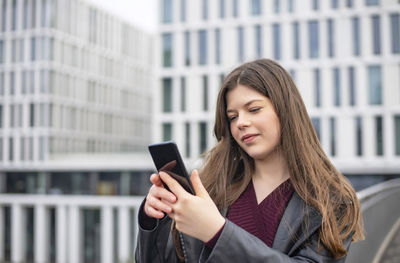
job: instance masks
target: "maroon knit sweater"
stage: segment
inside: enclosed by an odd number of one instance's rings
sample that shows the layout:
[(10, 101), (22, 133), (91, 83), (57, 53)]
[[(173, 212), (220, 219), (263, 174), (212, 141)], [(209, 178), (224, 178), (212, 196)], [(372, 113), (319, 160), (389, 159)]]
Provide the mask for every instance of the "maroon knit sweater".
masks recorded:
[[(258, 205), (252, 180), (246, 189), (236, 201), (231, 206), (227, 214), (227, 219), (257, 237), (270, 247), (272, 247), (276, 232), (283, 214), (294, 191), (289, 179), (280, 185), (272, 192)], [(218, 233), (209, 241), (205, 245), (213, 249), (223, 229), (223, 226)]]

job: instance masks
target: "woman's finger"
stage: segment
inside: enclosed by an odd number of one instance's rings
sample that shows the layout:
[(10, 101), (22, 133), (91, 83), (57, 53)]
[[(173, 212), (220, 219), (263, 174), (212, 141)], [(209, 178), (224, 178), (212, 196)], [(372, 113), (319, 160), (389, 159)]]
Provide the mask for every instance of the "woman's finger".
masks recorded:
[(163, 187), (162, 181), (159, 175), (160, 174), (153, 174), (150, 176), (150, 180), (152, 184), (157, 185), (155, 186)]
[(168, 213), (172, 212), (172, 210), (171, 206), (152, 196), (148, 196), (147, 201), (146, 199), (147, 207), (151, 207), (155, 209), (156, 210), (163, 212)]
[(162, 187), (152, 186), (149, 191), (150, 194), (155, 197), (159, 199), (163, 199), (166, 200), (171, 203), (175, 203), (176, 201), (176, 197), (174, 194)]

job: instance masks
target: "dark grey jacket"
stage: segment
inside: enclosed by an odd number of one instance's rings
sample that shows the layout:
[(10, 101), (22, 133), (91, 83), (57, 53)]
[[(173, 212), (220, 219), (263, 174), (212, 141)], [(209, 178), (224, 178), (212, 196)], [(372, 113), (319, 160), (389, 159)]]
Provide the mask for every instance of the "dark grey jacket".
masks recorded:
[[(331, 258), (325, 249), (318, 247), (318, 230), (321, 224), (321, 218), (318, 212), (311, 207), (306, 205), (295, 191), (283, 215), (280, 223), (278, 227), (272, 248), (268, 247), (264, 242), (231, 222), (228, 219), (218, 240), (213, 249), (206, 247), (203, 242), (187, 235), (183, 235), (183, 241), (186, 252), (186, 262), (216, 262), (220, 263), (227, 262), (333, 262), (344, 262), (346, 258), (336, 259)], [(139, 229), (135, 259), (137, 263), (148, 262), (178, 262), (170, 232), (170, 225), (171, 221), (169, 217), (157, 221), (157, 225), (151, 230), (145, 230), (139, 225)], [(305, 217), (308, 213), (311, 216), (307, 228), (305, 225)], [(351, 240), (350, 236), (346, 245), (348, 250)]]

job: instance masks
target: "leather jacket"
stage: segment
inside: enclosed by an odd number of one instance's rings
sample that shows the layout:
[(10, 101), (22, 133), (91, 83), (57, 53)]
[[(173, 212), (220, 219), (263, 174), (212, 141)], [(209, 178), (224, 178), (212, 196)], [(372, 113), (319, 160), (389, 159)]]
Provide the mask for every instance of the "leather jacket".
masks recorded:
[[(233, 223), (227, 219), (222, 232), (213, 249), (205, 246), (203, 242), (199, 240), (184, 234), (181, 235), (181, 241), (184, 247), (185, 252), (185, 262), (219, 262), (217, 263), (232, 262), (323, 262), (336, 263), (345, 261), (345, 257), (336, 259), (324, 248), (322, 244), (318, 244), (319, 230), (321, 223), (321, 216), (315, 209), (305, 204), (296, 192), (294, 192), (285, 210), (275, 236), (272, 248), (268, 246), (262, 241)], [(157, 220), (157, 224), (153, 229), (149, 230), (144, 229), (139, 219), (139, 230), (135, 257), (136, 263), (147, 262), (179, 262), (176, 255), (175, 249), (170, 232), (171, 219), (167, 216), (160, 220)], [(351, 242), (351, 237), (348, 237), (346, 244), (347, 251)], [(139, 213), (143, 213), (143, 202)]]

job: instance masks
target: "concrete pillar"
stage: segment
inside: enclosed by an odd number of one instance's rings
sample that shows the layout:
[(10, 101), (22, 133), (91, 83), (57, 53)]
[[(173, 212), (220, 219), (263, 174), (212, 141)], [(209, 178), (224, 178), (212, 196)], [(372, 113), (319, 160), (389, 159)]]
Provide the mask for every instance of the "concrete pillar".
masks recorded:
[(118, 245), (119, 243), (118, 252), (118, 256), (119, 262), (127, 262), (129, 261), (130, 251), (130, 232), (129, 215), (129, 211), (128, 207), (119, 207), (118, 212)]
[(114, 252), (113, 245), (114, 245), (113, 238), (113, 218), (112, 207), (110, 206), (104, 206), (101, 210), (101, 262), (104, 263), (113, 262), (113, 250)]
[(67, 218), (66, 207), (61, 205), (56, 207), (56, 262), (59, 263), (66, 263), (67, 261)]
[(46, 210), (44, 205), (38, 205), (34, 207), (34, 243), (34, 258), (35, 262), (47, 262), (47, 248), (48, 244), (47, 235), (48, 230), (47, 227), (48, 226), (47, 221), (46, 214)]
[(74, 262), (78, 263), (81, 261), (80, 250), (81, 245), (80, 240), (80, 217), (79, 208), (80, 207), (71, 205), (69, 208), (68, 223), (69, 227), (68, 232), (69, 235), (68, 244), (69, 255), (68, 262)]
[(13, 204), (11, 208), (11, 261), (14, 262), (21, 262), (24, 260), (25, 256), (24, 242), (25, 240), (23, 234), (23, 210), (20, 204)]

